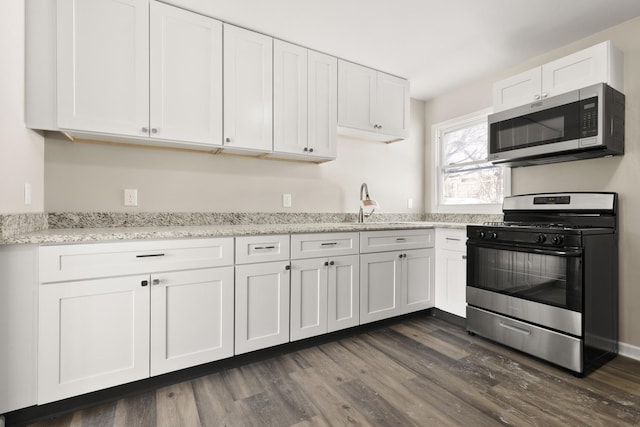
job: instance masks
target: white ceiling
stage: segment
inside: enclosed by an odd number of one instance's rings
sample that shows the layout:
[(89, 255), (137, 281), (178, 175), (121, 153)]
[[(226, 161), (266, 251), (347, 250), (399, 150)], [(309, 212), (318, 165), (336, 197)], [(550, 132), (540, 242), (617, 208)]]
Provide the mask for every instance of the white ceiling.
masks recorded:
[(640, 0), (267, 0), (177, 0), (204, 8), (207, 12), (219, 19), (410, 79), (412, 97), (425, 100), (533, 57), (580, 39), (596, 32), (640, 15)]

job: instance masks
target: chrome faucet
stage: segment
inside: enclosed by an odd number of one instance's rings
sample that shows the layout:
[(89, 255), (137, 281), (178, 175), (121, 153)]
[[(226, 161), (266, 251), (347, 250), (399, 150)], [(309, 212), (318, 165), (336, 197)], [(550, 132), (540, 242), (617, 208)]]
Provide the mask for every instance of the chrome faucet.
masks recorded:
[[(362, 183), (360, 190), (360, 205), (358, 215), (358, 223), (363, 223), (365, 217), (369, 217), (372, 215), (376, 208), (380, 208), (378, 204), (375, 200), (371, 200), (368, 190), (368, 187), (366, 183)], [(365, 207), (370, 207), (372, 211), (365, 213), (363, 209)]]

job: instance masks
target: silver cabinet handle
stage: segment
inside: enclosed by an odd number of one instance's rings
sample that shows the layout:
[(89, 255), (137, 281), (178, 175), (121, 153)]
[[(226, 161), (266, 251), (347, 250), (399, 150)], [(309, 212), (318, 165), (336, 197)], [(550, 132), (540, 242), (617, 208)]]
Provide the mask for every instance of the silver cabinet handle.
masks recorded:
[(539, 94), (535, 94), (537, 95), (534, 95), (534, 100), (540, 100), (541, 96)]
[(446, 240), (451, 241), (461, 241), (461, 239), (459, 238), (446, 237)]
[(160, 283), (160, 279), (153, 279), (152, 281), (152, 285), (159, 285)]
[(548, 97), (548, 93), (545, 92), (541, 94), (541, 98), (546, 98)]

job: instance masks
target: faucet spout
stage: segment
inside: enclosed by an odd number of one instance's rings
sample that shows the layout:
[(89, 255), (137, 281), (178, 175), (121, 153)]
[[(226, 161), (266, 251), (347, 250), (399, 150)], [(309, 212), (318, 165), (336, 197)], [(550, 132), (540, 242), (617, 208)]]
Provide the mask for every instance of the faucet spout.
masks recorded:
[[(360, 205), (358, 215), (358, 223), (363, 223), (365, 217), (368, 217), (372, 215), (376, 208), (380, 207), (377, 202), (371, 199), (368, 191), (368, 187), (366, 183), (362, 183), (360, 190)], [(364, 207), (370, 207), (371, 211), (367, 213), (364, 212)]]

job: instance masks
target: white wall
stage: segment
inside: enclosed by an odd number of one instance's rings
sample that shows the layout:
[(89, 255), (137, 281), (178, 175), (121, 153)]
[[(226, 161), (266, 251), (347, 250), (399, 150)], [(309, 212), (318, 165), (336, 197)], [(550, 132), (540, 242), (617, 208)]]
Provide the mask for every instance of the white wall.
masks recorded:
[[(44, 151), (43, 136), (24, 128), (24, 31), (24, 1), (5, 0), (0, 3), (0, 213), (42, 212), (44, 207), (43, 188), (44, 165), (43, 161)], [(32, 203), (28, 206), (24, 204), (24, 183), (30, 183), (32, 187)]]
[[(619, 193), (620, 201), (620, 247), (620, 339), (626, 343), (640, 347), (640, 287), (637, 283), (640, 272), (640, 202), (638, 187), (640, 180), (640, 152), (638, 148), (640, 137), (640, 48), (640, 17), (632, 20), (526, 62), (503, 72), (442, 96), (427, 103), (425, 109), (426, 128), (428, 133), (435, 123), (491, 106), (492, 82), (606, 40), (611, 40), (615, 46), (623, 51), (625, 58), (625, 70), (624, 91), (626, 99), (625, 156), (596, 159), (512, 169), (512, 194), (553, 191), (613, 191)], [(431, 137), (427, 136), (426, 165), (431, 164), (430, 153)], [(426, 200), (430, 200), (429, 186), (426, 186)]]
[[(424, 102), (411, 100), (410, 139), (390, 144), (339, 137), (337, 160), (318, 165), (309, 163), (277, 161), (242, 157), (213, 155), (152, 149), (67, 142), (61, 135), (47, 136), (45, 156), (46, 212), (74, 211), (210, 211), (227, 212), (234, 211), (273, 212), (280, 211), (303, 212), (357, 212), (360, 184), (367, 181), (372, 198), (380, 203), (382, 212), (407, 212), (422, 213), (424, 209)], [(135, 208), (123, 207), (122, 194), (124, 188), (138, 188), (139, 207)], [(293, 207), (289, 209), (282, 208), (282, 193), (292, 193)], [(414, 209), (407, 209), (407, 198), (414, 198)]]

